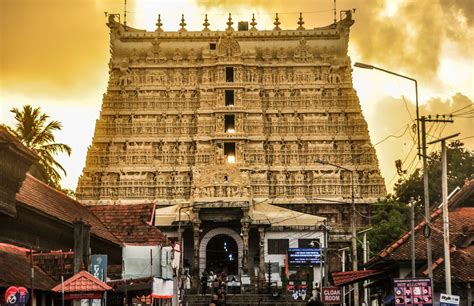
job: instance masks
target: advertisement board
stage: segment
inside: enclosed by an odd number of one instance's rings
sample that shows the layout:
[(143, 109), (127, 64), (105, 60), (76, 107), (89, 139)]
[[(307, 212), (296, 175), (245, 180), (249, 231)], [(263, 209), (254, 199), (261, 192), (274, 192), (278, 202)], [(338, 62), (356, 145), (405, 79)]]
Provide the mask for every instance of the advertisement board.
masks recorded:
[(320, 264), (321, 250), (316, 248), (288, 248), (288, 264), (291, 266), (312, 266)]
[(408, 278), (406, 279), (394, 279), (394, 288), (395, 306), (432, 306), (432, 287), (430, 278)]

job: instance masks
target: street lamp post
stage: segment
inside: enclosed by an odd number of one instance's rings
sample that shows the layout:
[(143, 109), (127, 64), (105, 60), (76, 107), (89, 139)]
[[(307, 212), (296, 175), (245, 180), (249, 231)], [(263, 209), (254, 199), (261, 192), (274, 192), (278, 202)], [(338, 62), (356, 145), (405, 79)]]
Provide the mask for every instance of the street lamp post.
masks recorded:
[(309, 245), (313, 247), (315, 246), (315, 243), (318, 244), (319, 250), (319, 257), (320, 278), (320, 284), (319, 288), (322, 294), (323, 278), (323, 268), (322, 251), (322, 246), (321, 242), (317, 240), (314, 240), (310, 242)]
[[(420, 133), (419, 120), (420, 122), (419, 114), (418, 91), (417, 80), (413, 78), (403, 75), (384, 69), (368, 64), (357, 62), (353, 66), (364, 69), (372, 69), (381, 71), (390, 74), (413, 81), (415, 84), (416, 106), (416, 115), (417, 137), (418, 156), (423, 158), (423, 167), (424, 189), (424, 203), (425, 219), (427, 224), (430, 225), (431, 222), (430, 217), (429, 190), (428, 181), (428, 171), (426, 147), (426, 142), (425, 137), (422, 138), (423, 142), (422, 146), (420, 148)], [(432, 266), (432, 249), (431, 238), (429, 235), (426, 239), (427, 245), (427, 264), (429, 277), (432, 278), (433, 277)], [(425, 135), (425, 120), (422, 123), (422, 134)], [(419, 153), (421, 149), (423, 152)]]
[[(352, 214), (350, 222), (351, 232), (352, 257), (352, 266), (353, 264), (352, 270), (357, 272), (358, 268), (357, 250), (356, 233), (356, 226), (355, 221), (356, 217), (355, 202), (354, 178), (354, 174), (353, 170), (351, 170), (345, 167), (325, 161), (321, 160), (316, 160), (317, 163), (325, 165), (329, 165), (349, 172), (351, 173), (351, 198)], [(354, 285), (354, 305), (359, 305), (359, 284), (356, 282)]]

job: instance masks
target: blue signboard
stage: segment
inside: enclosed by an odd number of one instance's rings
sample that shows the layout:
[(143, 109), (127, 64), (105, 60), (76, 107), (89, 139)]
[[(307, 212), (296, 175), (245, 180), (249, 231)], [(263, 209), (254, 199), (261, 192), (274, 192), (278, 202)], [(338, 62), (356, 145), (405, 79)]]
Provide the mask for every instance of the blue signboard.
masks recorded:
[(104, 282), (106, 281), (107, 273), (107, 255), (92, 255), (91, 258), (91, 274), (100, 280)]
[(321, 254), (321, 250), (318, 248), (288, 248), (288, 264), (291, 266), (311, 266), (320, 264)]

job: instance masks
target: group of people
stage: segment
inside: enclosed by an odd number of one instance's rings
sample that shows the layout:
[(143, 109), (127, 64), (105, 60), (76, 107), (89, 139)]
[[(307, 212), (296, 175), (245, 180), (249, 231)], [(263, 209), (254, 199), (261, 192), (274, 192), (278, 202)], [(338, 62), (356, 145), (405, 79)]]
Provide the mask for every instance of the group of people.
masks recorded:
[(201, 294), (206, 295), (208, 288), (209, 282), (211, 286), (210, 290), (211, 296), (211, 300), (208, 306), (219, 306), (226, 305), (226, 293), (225, 286), (226, 288), (227, 273), (223, 272), (217, 275), (211, 270), (209, 274), (205, 271), (203, 273), (200, 280), (201, 286)]

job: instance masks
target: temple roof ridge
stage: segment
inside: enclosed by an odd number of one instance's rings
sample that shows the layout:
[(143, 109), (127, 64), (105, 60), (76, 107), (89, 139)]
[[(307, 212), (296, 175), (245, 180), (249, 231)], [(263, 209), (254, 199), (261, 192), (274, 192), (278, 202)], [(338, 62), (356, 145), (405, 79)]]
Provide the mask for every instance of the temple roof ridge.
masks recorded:
[[(161, 28), (162, 24), (161, 19), (159, 20), (160, 26), (155, 30), (151, 30), (135, 28), (128, 25), (125, 25), (121, 22), (114, 19), (119, 14), (108, 14), (109, 19), (107, 25), (110, 29), (120, 29), (120, 33), (139, 33), (154, 34), (158, 36), (170, 36), (166, 34), (174, 34), (179, 37), (195, 36), (197, 32), (208, 36), (215, 34), (221, 35), (229, 30), (229, 21), (227, 21), (227, 27), (222, 29), (216, 29), (214, 30), (207, 27), (211, 24), (208, 24), (207, 13), (205, 19), (205, 28), (200, 30), (189, 30), (183, 31), (183, 16), (181, 19), (180, 28), (173, 30), (165, 30)], [(258, 29), (253, 26), (252, 28), (243, 30), (236, 30), (234, 35), (241, 36), (247, 36), (240, 33), (249, 33), (250, 36), (258, 36), (259, 33), (264, 34), (270, 33), (275, 36), (275, 32), (290, 33), (296, 36), (299, 34), (308, 33), (306, 34), (313, 33), (318, 34), (319, 31), (337, 31), (330, 34), (339, 34), (342, 28), (350, 28), (354, 22), (351, 14), (347, 14), (345, 18), (325, 26), (310, 28), (305, 28), (300, 25), (302, 17), (300, 12), (299, 22), (300, 26), (295, 28), (281, 28), (277, 25), (277, 31), (274, 29)], [(238, 22), (247, 22), (251, 27), (253, 22), (256, 25), (254, 17), (253, 17), (248, 20), (243, 20)], [(277, 22), (279, 26), (282, 23)], [(319, 34), (324, 35), (321, 32)], [(276, 34), (280, 36), (282, 34)]]

